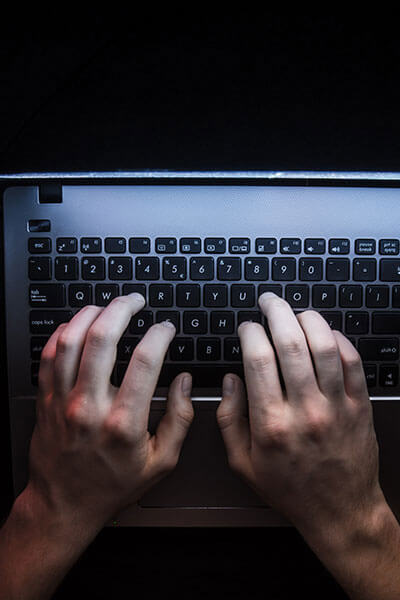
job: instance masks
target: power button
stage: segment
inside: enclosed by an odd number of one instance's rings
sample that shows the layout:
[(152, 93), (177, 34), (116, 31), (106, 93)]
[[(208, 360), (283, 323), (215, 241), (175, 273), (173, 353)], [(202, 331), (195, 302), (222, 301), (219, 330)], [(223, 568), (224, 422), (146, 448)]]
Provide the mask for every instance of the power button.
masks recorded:
[(38, 220), (29, 220), (28, 225), (28, 231), (31, 232), (49, 232), (50, 230), (50, 220), (42, 219)]

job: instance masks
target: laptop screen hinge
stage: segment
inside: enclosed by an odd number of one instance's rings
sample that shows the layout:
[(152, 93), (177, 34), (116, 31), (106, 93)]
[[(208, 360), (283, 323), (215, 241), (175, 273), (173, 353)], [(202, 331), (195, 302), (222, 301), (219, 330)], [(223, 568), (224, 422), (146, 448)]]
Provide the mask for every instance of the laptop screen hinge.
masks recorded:
[(39, 185), (39, 203), (41, 204), (58, 203), (62, 203), (62, 185), (55, 183), (47, 183)]

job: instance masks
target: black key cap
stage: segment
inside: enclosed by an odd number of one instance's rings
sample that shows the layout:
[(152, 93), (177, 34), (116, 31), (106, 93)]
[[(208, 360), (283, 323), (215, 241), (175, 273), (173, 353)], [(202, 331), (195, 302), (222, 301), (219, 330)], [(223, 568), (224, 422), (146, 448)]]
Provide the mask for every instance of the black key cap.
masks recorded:
[(349, 259), (345, 258), (341, 259), (329, 258), (328, 257), (326, 265), (326, 279), (329, 281), (348, 281), (350, 277), (350, 263)]
[(380, 259), (380, 274), (379, 279), (382, 281), (400, 281), (400, 259)]
[(50, 230), (50, 220), (44, 219), (36, 219), (38, 220), (32, 219), (34, 220), (29, 220), (28, 224), (28, 228), (29, 232), (49, 232)]
[(255, 306), (255, 286), (250, 284), (232, 284), (231, 289), (231, 306), (234, 307), (247, 308)]
[(82, 280), (105, 280), (105, 261), (104, 257), (90, 257), (88, 258), (81, 258), (81, 264)]
[(32, 362), (31, 365), (31, 381), (32, 385), (37, 386), (38, 386), (38, 375), (40, 364), (40, 362)]
[(393, 286), (392, 293), (392, 307), (395, 308), (400, 308), (400, 286)]
[(135, 261), (135, 265), (136, 277), (134, 277), (138, 280), (156, 280), (160, 278), (160, 274), (159, 257), (137, 257)]
[(236, 238), (230, 238), (229, 241), (229, 252), (232, 254), (246, 254), (250, 252), (250, 239), (248, 238), (238, 238), (234, 237)]
[(95, 287), (95, 302), (97, 306), (107, 306), (115, 297), (119, 296), (119, 286), (116, 284), (97, 284)]
[(331, 311), (329, 312), (319, 311), (319, 313), (328, 323), (331, 328), (331, 329), (335, 329), (337, 330), (342, 331), (342, 313), (338, 312)]
[(339, 288), (339, 306), (349, 308), (358, 308), (362, 306), (363, 302), (363, 290), (362, 286), (356, 285), (340, 285)]
[(400, 244), (399, 240), (395, 239), (383, 239), (379, 241), (379, 253), (383, 255), (398, 255), (400, 251)]
[(201, 257), (197, 258), (190, 258), (190, 280), (210, 280), (214, 279), (214, 259), (211, 257)]
[(304, 285), (287, 285), (285, 289), (285, 298), (292, 308), (307, 308), (309, 304), (309, 290), (308, 286)]
[(301, 239), (299, 238), (281, 238), (280, 243), (280, 252), (283, 254), (299, 254), (301, 251)]
[(326, 243), (325, 239), (321, 238), (306, 238), (304, 242), (304, 252), (307, 254), (324, 254), (326, 250)]
[(34, 280), (51, 280), (51, 259), (48, 257), (30, 257), (28, 260), (28, 275), (29, 279)]
[(348, 334), (367, 334), (369, 331), (369, 314), (366, 312), (359, 311), (357, 312), (347, 312), (345, 316), (345, 332)]
[(197, 360), (204, 360), (213, 361), (221, 359), (221, 340), (218, 338), (199, 338), (197, 341)]
[(301, 258), (299, 262), (299, 279), (303, 281), (321, 281), (323, 278), (323, 262), (321, 258)]
[(206, 238), (204, 241), (204, 252), (214, 254), (222, 254), (226, 252), (226, 240), (223, 238)]
[(376, 277), (377, 266), (377, 262), (375, 258), (367, 258), (363, 259), (353, 259), (353, 281), (375, 281)]
[(186, 257), (169, 257), (163, 259), (163, 280), (182, 280), (186, 279), (187, 275), (187, 264)]
[(126, 253), (126, 242), (125, 238), (121, 237), (110, 237), (105, 239), (105, 252), (111, 254)]
[(228, 288), (226, 284), (205, 284), (203, 288), (203, 303), (205, 307), (226, 307), (228, 304)]
[(376, 253), (376, 241), (373, 239), (356, 239), (355, 242), (355, 253), (361, 255), (371, 255)]
[(132, 280), (132, 257), (110, 257), (108, 260), (108, 265), (109, 279), (114, 280)]
[(256, 254), (275, 254), (277, 251), (277, 238), (256, 238), (255, 244)]
[(258, 286), (258, 290), (257, 295), (258, 293), (258, 299), (264, 292), (268, 292), (268, 291), (272, 292), (281, 297), (283, 297), (283, 292), (282, 285), (278, 284), (274, 285), (275, 284), (269, 285), (271, 284), (263, 284)]
[(28, 243), (28, 251), (33, 254), (38, 254), (51, 252), (51, 238), (29, 238)]
[(146, 285), (144, 284), (124, 284), (123, 287), (123, 295), (127, 295), (131, 293), (136, 292), (140, 293), (145, 299), (147, 304), (148, 298), (147, 300)]
[(375, 334), (390, 334), (388, 335), (400, 334), (400, 312), (373, 312), (372, 315), (372, 333)]
[(65, 298), (65, 286), (62, 284), (31, 284), (29, 288), (29, 296), (30, 306), (35, 307), (50, 307), (55, 308), (64, 307), (66, 303)]
[(179, 361), (190, 360), (194, 360), (194, 342), (193, 338), (185, 337), (175, 337), (171, 342), (169, 346), (169, 356), (170, 360)]
[(160, 237), (155, 239), (155, 250), (157, 253), (168, 254), (172, 254), (176, 253), (177, 249), (177, 239), (173, 237)]
[(150, 306), (155, 307), (168, 307), (172, 306), (173, 302), (173, 286), (170, 284), (151, 284), (149, 287), (149, 302)]
[(329, 253), (334, 254), (349, 254), (350, 250), (350, 240), (348, 239), (338, 238), (334, 238), (329, 240)]
[(144, 335), (149, 328), (153, 325), (153, 321), (154, 317), (153, 312), (147, 311), (142, 310), (131, 318), (129, 325), (129, 333)]
[(247, 321), (251, 321), (255, 322), (262, 323), (262, 316), (260, 312), (252, 311), (240, 311), (238, 312), (237, 321), (237, 326), (239, 326), (241, 322)]
[(200, 293), (201, 289), (199, 284), (178, 284), (176, 287), (176, 306), (181, 307), (200, 307)]
[(375, 387), (377, 384), (377, 366), (373, 364), (369, 364), (363, 363), (364, 372), (367, 385), (368, 388)]
[(358, 351), (363, 361), (376, 361), (385, 360), (389, 361), (398, 360), (399, 354), (399, 340), (396, 338), (361, 338), (359, 340)]
[(217, 279), (222, 281), (229, 280), (241, 280), (241, 259), (238, 257), (219, 257), (217, 260)]
[(366, 307), (374, 308), (379, 307), (384, 308), (389, 306), (389, 286), (381, 286), (378, 285), (374, 286), (366, 286)]
[(76, 253), (78, 248), (77, 238), (73, 237), (59, 237), (56, 241), (56, 251), (61, 254)]
[(211, 311), (210, 328), (210, 332), (213, 334), (232, 334), (234, 331), (234, 313), (231, 311)]
[(224, 359), (227, 361), (242, 361), (242, 355), (239, 337), (234, 337), (230, 338), (224, 338)]
[(183, 311), (183, 334), (207, 334), (207, 312), (203, 311)]
[(336, 306), (336, 287), (332, 285), (312, 285), (312, 306), (315, 308), (332, 308)]
[(288, 281), (292, 281), (296, 279), (296, 260), (293, 258), (273, 258), (272, 261), (272, 279), (275, 280)]
[(75, 307), (82, 307), (87, 305), (92, 304), (92, 284), (70, 284), (68, 290), (68, 297), (70, 306)]
[(191, 254), (200, 253), (201, 251), (201, 238), (191, 238), (187, 237), (185, 238), (181, 238), (180, 241), (180, 252), (183, 253), (187, 253)]
[(180, 334), (180, 313), (177, 311), (157, 311), (156, 316), (156, 323), (159, 323), (163, 321), (171, 321), (175, 326), (176, 330), (176, 334)]
[(30, 313), (30, 332), (33, 334), (52, 334), (61, 323), (69, 321), (73, 316), (72, 311), (57, 311), (45, 310), (47, 311), (32, 310)]
[(129, 251), (134, 254), (144, 254), (150, 252), (150, 238), (146, 237), (134, 237), (129, 239)]
[(120, 340), (117, 345), (117, 360), (130, 361), (134, 350), (138, 343), (139, 343), (140, 339), (139, 337), (129, 337), (124, 336)]
[(57, 256), (55, 259), (55, 278), (58, 280), (74, 280), (78, 279), (78, 257), (63, 257)]
[(41, 354), (44, 347), (49, 339), (49, 337), (36, 337), (36, 336), (31, 338), (30, 348), (31, 350), (31, 358), (35, 360), (40, 360)]
[(102, 239), (98, 237), (84, 237), (80, 239), (81, 245), (81, 252), (84, 253), (100, 253), (102, 249)]
[(379, 370), (379, 385), (383, 387), (397, 387), (399, 380), (399, 365), (380, 365)]
[(179, 364), (164, 363), (162, 367), (157, 385), (157, 387), (169, 387), (175, 377), (183, 371), (187, 371), (191, 373), (192, 377), (192, 388), (217, 388), (222, 389), (222, 384), (223, 378), (226, 373), (232, 373), (236, 374), (244, 380), (244, 372), (242, 364), (223, 365), (208, 364), (202, 365), (196, 365), (183, 363)]
[(268, 259), (259, 257), (245, 257), (245, 279), (251, 281), (264, 281), (268, 279)]

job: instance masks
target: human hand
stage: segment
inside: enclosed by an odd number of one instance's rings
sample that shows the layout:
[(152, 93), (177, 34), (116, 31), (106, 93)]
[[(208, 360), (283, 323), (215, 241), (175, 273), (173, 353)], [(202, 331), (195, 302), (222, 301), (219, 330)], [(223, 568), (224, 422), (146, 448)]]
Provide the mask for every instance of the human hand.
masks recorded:
[[(190, 398), (191, 374), (180, 373), (170, 385), (166, 412), (159, 424), (155, 435), (151, 437), (147, 429), (150, 404), (167, 349), (175, 334), (175, 327), (157, 323), (148, 330), (135, 349), (120, 388), (113, 386), (110, 381), (117, 350), (117, 343), (127, 327), (132, 316), (143, 308), (145, 301), (139, 294), (116, 297), (106, 308), (91, 305), (83, 308), (67, 323), (61, 324), (49, 339), (42, 352), (39, 373), (39, 390), (37, 400), (37, 420), (30, 446), (30, 476), (27, 488), (39, 496), (58, 511), (68, 514), (83, 515), (88, 522), (95, 521), (99, 528), (119, 510), (139, 499), (145, 491), (175, 467), (182, 445), (193, 417), (193, 410)], [(183, 390), (180, 384), (189, 375), (189, 386)]]
[(360, 356), (349, 340), (339, 331), (331, 330), (325, 319), (312, 309), (295, 315), (286, 300), (265, 292), (259, 299), (260, 309), (266, 316), (286, 387), (285, 394), (281, 389), (275, 352), (262, 325), (255, 322), (242, 323), (238, 329), (242, 351), (247, 392), (241, 379), (233, 374), (225, 375), (224, 384), (229, 377), (234, 377), (234, 389), (230, 392), (225, 390), (217, 412), (217, 417), (225, 443), (230, 465), (254, 488), (267, 504), (280, 512), (310, 539), (324, 531), (327, 536), (346, 529), (356, 520), (368, 519), (377, 508), (386, 504), (378, 479), (378, 449), (373, 423), (371, 405)]

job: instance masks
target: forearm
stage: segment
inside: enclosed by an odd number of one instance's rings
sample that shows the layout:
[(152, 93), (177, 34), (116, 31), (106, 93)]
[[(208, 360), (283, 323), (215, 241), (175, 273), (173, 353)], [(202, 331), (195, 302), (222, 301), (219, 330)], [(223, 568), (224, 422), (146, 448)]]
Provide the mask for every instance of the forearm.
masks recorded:
[(81, 554), (97, 534), (99, 527), (90, 526), (78, 517), (76, 519), (56, 514), (28, 492), (23, 492), (17, 499), (7, 520), (0, 532), (0, 597), (9, 600), (46, 600), (50, 599), (62, 580)]
[(306, 530), (302, 534), (307, 542), (352, 600), (396, 600), (400, 598), (400, 527), (389, 507), (384, 502), (365, 520), (354, 519), (353, 523), (347, 523), (345, 527), (341, 525), (328, 527), (325, 531), (318, 534)]

